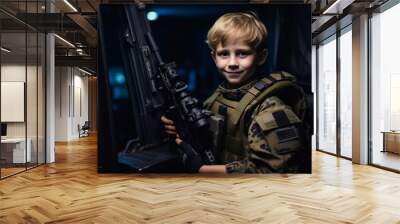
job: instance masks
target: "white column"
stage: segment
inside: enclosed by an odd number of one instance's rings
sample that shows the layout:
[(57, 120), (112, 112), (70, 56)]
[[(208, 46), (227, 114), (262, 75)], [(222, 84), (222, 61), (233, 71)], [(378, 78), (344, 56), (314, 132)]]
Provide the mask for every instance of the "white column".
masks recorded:
[(55, 141), (70, 141), (69, 133), (69, 129), (71, 116), (70, 103), (71, 98), (70, 94), (71, 88), (71, 67), (59, 66), (55, 70), (55, 81), (56, 79), (55, 86), (56, 84), (55, 93)]
[[(54, 143), (55, 129), (55, 47), (54, 34), (50, 33), (46, 35), (46, 64), (47, 62), (46, 71), (46, 163), (50, 163), (55, 162), (55, 147)], [(54, 12), (54, 7), (49, 0), (46, 5), (47, 9), (48, 8), (47, 12)]]
[(353, 94), (352, 109), (352, 162), (359, 164), (368, 164), (368, 38), (368, 15), (361, 15), (360, 17), (353, 19), (352, 29), (353, 33), (352, 36), (352, 48), (353, 52), (352, 59), (353, 64), (352, 69), (353, 74), (352, 83), (352, 96)]

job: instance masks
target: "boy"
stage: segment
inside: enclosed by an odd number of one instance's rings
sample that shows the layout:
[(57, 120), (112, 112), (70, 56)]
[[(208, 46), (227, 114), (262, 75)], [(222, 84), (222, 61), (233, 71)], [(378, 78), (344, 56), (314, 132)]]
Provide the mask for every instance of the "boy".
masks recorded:
[[(254, 13), (249, 13), (228, 13), (221, 16), (209, 30), (206, 41), (211, 50), (211, 55), (219, 72), (227, 79), (217, 89), (205, 102), (205, 107), (215, 113), (224, 116), (226, 121), (226, 132), (223, 138), (223, 143), (220, 161), (225, 165), (204, 165), (198, 155), (191, 153), (191, 148), (188, 144), (181, 141), (177, 135), (176, 142), (186, 151), (186, 165), (190, 172), (211, 173), (258, 173), (281, 172), (298, 172), (302, 157), (305, 150), (301, 127), (305, 108), (303, 91), (293, 83), (295, 78), (286, 72), (275, 73), (263, 78), (256, 69), (266, 62), (267, 50), (265, 46), (267, 29)], [(176, 135), (176, 131), (172, 121), (162, 116), (161, 120), (164, 124), (167, 133)]]

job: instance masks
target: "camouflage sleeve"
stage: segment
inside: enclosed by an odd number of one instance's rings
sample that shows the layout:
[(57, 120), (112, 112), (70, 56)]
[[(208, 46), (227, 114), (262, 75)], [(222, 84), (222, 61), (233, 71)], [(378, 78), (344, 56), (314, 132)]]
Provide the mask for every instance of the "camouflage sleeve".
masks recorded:
[(289, 106), (285, 105), (278, 97), (270, 97), (265, 100), (256, 111), (252, 114), (250, 124), (248, 130), (248, 143), (246, 146), (247, 154), (246, 159), (227, 164), (227, 171), (231, 173), (258, 173), (285, 172), (292, 173), (296, 171), (298, 164), (293, 160), (297, 154), (303, 147), (298, 128), (301, 123), (301, 121)]

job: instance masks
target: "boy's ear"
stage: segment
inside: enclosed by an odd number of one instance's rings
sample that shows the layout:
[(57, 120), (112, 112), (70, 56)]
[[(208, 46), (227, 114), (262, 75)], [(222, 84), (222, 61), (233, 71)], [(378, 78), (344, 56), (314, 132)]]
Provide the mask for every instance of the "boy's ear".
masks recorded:
[(259, 54), (258, 65), (260, 65), (264, 64), (267, 58), (268, 54), (268, 51), (265, 47), (265, 49), (261, 50)]

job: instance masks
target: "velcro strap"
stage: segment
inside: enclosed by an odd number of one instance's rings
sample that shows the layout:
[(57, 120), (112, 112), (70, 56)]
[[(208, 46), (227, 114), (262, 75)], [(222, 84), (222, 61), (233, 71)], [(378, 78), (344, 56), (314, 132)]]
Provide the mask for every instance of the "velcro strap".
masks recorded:
[(282, 80), (283, 78), (281, 74), (279, 73), (272, 73), (270, 74), (270, 78), (271, 78), (275, 80)]
[(272, 84), (275, 80), (271, 80), (270, 77), (265, 77), (256, 83), (253, 87), (249, 89), (249, 93), (255, 96), (258, 96), (260, 92), (261, 92), (266, 88)]
[(271, 73), (269, 78), (275, 81), (284, 80), (290, 80), (294, 81), (296, 80), (295, 76), (294, 76), (291, 74), (287, 72), (283, 71), (281, 71), (277, 72)]
[(291, 74), (287, 72), (283, 71), (280, 72), (283, 78), (285, 79), (289, 79), (295, 81), (296, 80), (295, 76), (294, 76)]
[(275, 111), (277, 112), (273, 112), (272, 115), (274, 118), (276, 122), (279, 127), (287, 126), (289, 123), (290, 125), (290, 123), (289, 119), (284, 111)]
[(281, 128), (276, 130), (275, 132), (277, 137), (279, 141), (279, 143), (283, 143), (297, 139), (298, 139), (299, 135), (298, 137), (297, 129), (293, 126), (288, 126), (290, 127)]
[(254, 86), (254, 88), (255, 88), (260, 91), (261, 91), (266, 88), (268, 84), (267, 83), (263, 81), (261, 81), (257, 82)]
[(285, 106), (286, 107), (282, 107), (277, 110), (272, 111), (270, 110), (266, 110), (258, 114), (255, 118), (256, 121), (264, 132), (272, 130), (277, 128), (295, 124), (301, 122), (300, 120), (292, 110)]

